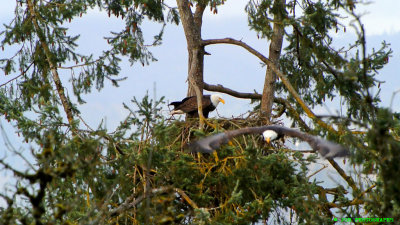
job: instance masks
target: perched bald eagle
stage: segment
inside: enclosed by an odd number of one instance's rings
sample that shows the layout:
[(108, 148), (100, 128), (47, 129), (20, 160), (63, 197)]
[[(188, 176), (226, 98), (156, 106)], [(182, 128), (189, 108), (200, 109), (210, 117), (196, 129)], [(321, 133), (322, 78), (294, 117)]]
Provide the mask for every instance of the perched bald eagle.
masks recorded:
[[(171, 115), (178, 114), (183, 114), (185, 113), (193, 117), (195, 116), (198, 117), (197, 99), (196, 96), (185, 97), (182, 101), (178, 101), (170, 103), (169, 105), (173, 105), (174, 109), (171, 111)], [(211, 95), (204, 95), (202, 100), (202, 104), (203, 114), (205, 118), (208, 118), (209, 113), (214, 110), (215, 110), (220, 101), (221, 102), (225, 105), (225, 101), (217, 94), (213, 94)]]
[(276, 140), (284, 136), (295, 137), (307, 142), (311, 146), (314, 151), (318, 151), (324, 158), (331, 159), (337, 157), (343, 157), (349, 155), (349, 151), (344, 147), (336, 143), (325, 140), (319, 137), (315, 136), (293, 129), (281, 126), (273, 125), (268, 126), (252, 127), (239, 129), (216, 134), (199, 140), (190, 144), (189, 145), (189, 149), (194, 152), (211, 153), (222, 145), (227, 143), (233, 138), (240, 135), (247, 134), (262, 134), (265, 141), (269, 143), (274, 140)]

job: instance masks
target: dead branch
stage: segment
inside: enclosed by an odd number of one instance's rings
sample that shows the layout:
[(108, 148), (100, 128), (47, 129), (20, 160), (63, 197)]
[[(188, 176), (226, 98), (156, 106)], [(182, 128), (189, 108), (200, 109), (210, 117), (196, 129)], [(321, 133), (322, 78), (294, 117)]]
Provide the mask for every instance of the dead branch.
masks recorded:
[(214, 85), (208, 84), (204, 82), (203, 85), (204, 85), (203, 88), (208, 91), (211, 91), (223, 93), (239, 98), (252, 99), (261, 99), (261, 95), (257, 93), (241, 93), (223, 86), (222, 84)]

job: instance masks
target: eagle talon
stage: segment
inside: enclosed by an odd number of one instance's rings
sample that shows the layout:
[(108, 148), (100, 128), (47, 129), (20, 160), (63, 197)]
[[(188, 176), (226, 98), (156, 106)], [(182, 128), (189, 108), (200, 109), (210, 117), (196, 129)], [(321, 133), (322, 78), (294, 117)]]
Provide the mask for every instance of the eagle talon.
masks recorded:
[(217, 126), (208, 121), (206, 118), (203, 118), (203, 122), (214, 129), (216, 129)]

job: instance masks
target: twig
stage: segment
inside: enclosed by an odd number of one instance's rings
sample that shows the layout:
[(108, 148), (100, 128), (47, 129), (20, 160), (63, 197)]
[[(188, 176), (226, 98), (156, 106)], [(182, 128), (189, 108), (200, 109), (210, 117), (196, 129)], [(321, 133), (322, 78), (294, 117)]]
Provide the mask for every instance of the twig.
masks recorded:
[(326, 165), (322, 165), (324, 166), (313, 173), (308, 176), (307, 175), (307, 179), (308, 179), (320, 172), (326, 168), (328, 167)]
[(17, 79), (26, 73), (33, 64), (33, 61), (22, 73), (17, 76), (6, 82), (0, 85), (0, 87), (2, 87), (13, 81)]
[(0, 85), (0, 87), (2, 87), (13, 81), (17, 79), (23, 75), (23, 73), (21, 73), (21, 74), (4, 83)]

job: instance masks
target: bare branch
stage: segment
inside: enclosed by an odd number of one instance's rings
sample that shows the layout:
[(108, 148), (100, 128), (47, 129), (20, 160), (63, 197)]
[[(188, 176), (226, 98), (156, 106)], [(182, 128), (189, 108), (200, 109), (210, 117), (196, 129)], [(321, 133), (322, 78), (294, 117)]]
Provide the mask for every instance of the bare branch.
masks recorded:
[(203, 88), (208, 91), (211, 91), (224, 93), (238, 98), (253, 99), (261, 99), (261, 95), (257, 93), (242, 93), (225, 87), (220, 84), (216, 85), (212, 85), (205, 83), (203, 83)]
[(328, 160), (330, 163), (336, 170), (343, 179), (346, 180), (346, 181), (353, 190), (353, 191), (357, 191), (358, 189), (352, 177), (347, 175), (341, 167), (332, 159), (328, 159)]
[[(244, 93), (238, 92), (229, 88), (225, 87), (220, 84), (216, 85), (212, 85), (205, 83), (202, 84), (205, 86), (203, 86), (205, 90), (223, 93), (239, 98), (256, 99), (261, 99), (261, 94), (255, 93)], [(274, 97), (274, 102), (285, 106), (289, 111), (293, 117), (295, 117), (301, 127), (307, 132), (311, 130), (308, 126), (303, 120), (297, 112), (290, 104), (286, 99)]]
[(26, 73), (33, 64), (33, 61), (26, 69), (17, 76), (4, 83), (0, 85), (0, 87), (2, 87), (13, 81), (17, 79)]
[(363, 200), (355, 199), (354, 200), (348, 203), (337, 204), (335, 203), (330, 202), (326, 204), (328, 208), (339, 208), (346, 207), (354, 205), (357, 205), (364, 204), (364, 201)]
[(316, 171), (311, 174), (307, 176), (307, 180), (308, 179), (313, 176), (317, 174), (326, 168), (327, 168), (327, 165), (323, 165), (323, 167), (322, 167)]

